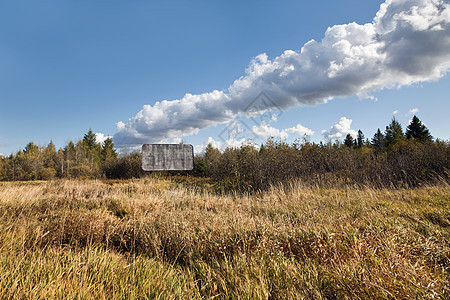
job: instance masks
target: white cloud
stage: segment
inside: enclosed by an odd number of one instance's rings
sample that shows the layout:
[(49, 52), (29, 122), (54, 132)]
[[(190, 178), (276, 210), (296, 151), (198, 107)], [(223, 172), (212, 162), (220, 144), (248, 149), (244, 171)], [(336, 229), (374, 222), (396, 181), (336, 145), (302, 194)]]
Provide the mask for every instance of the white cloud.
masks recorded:
[(450, 5), (447, 0), (387, 0), (381, 7), (372, 22), (361, 25), (353, 23), (329, 27), (321, 41), (311, 40), (298, 51), (287, 50), (282, 54), (271, 61), (266, 54), (257, 55), (251, 62), (244, 75), (238, 79), (225, 91), (215, 91), (198, 95), (186, 94), (182, 99), (158, 102), (153, 105), (144, 105), (141, 111), (126, 122), (118, 122), (114, 140), (117, 147), (130, 147), (171, 138), (176, 138), (196, 134), (200, 129), (215, 125), (229, 122), (236, 117), (249, 114), (248, 107), (262, 90), (273, 100), (266, 106), (260, 106), (256, 110), (285, 109), (297, 106), (325, 103), (336, 97), (343, 97), (357, 94), (360, 98), (371, 98), (370, 92), (381, 89), (398, 87), (441, 78), (450, 68)]
[(112, 138), (112, 136), (106, 136), (102, 133), (95, 133), (96, 141), (98, 143), (103, 144), (104, 141), (108, 138)]
[(412, 115), (415, 114), (416, 114), (420, 111), (419, 110), (418, 108), (414, 108), (410, 110), (409, 111), (408, 113)]
[(239, 148), (243, 145), (248, 143), (252, 143), (252, 141), (248, 140), (245, 138), (237, 139), (231, 138), (226, 140), (223, 147), (226, 148)]
[(341, 117), (339, 121), (337, 122), (332, 126), (331, 126), (329, 130), (322, 130), (322, 133), (325, 139), (329, 140), (330, 139), (339, 139), (346, 136), (347, 134), (351, 134), (354, 137), (358, 136), (356, 131), (351, 129), (352, 120), (345, 117)]
[(209, 137), (203, 144), (197, 145), (194, 146), (194, 153), (197, 154), (203, 155), (206, 148), (210, 143), (214, 148), (215, 148), (221, 151), (222, 152), (227, 148), (239, 148), (244, 145), (249, 145), (259, 150), (259, 145), (255, 144), (253, 140), (244, 138), (238, 139), (234, 138), (230, 138), (222, 142), (217, 141), (215, 140), (211, 137)]
[(291, 128), (285, 129), (286, 132), (290, 132), (294, 133), (299, 136), (303, 137), (306, 136), (310, 136), (314, 134), (314, 131), (301, 125), (302, 124), (297, 124), (296, 126)]
[(203, 144), (197, 145), (194, 146), (194, 150), (195, 154), (204, 154), (206, 147), (210, 144), (215, 148), (220, 150), (221, 151), (225, 150), (227, 148), (239, 148), (243, 145), (251, 145), (258, 149), (258, 146), (251, 140), (249, 140), (245, 138), (238, 139), (234, 138), (230, 138), (224, 141), (223, 143), (215, 140), (211, 137), (209, 137)]
[(195, 154), (204, 154), (204, 152), (207, 146), (210, 144), (215, 148), (218, 149), (222, 149), (222, 143), (214, 140), (212, 137), (208, 137), (207, 141), (200, 145), (196, 145), (194, 146), (194, 150)]
[(293, 133), (301, 137), (313, 135), (314, 131), (299, 124), (293, 127), (280, 130), (280, 129), (267, 125), (264, 121), (258, 126), (253, 126), (252, 133), (257, 137), (266, 140), (270, 137), (284, 139), (288, 139), (289, 133)]
[(263, 121), (259, 126), (253, 126), (252, 131), (253, 134), (258, 137), (264, 140), (265, 140), (271, 137), (276, 138), (286, 139), (288, 137), (288, 133), (286, 131), (275, 128), (268, 125)]
[(395, 115), (399, 113), (399, 111), (398, 110), (394, 110), (393, 113), (393, 115)]

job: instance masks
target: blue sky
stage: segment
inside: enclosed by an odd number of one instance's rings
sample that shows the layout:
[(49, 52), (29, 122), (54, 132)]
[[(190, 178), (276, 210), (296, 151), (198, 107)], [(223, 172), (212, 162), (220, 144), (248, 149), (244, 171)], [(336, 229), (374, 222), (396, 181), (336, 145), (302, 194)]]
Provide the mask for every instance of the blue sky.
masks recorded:
[[(368, 90), (370, 98), (355, 96), (349, 82), (338, 81), (334, 90), (326, 93), (334, 98), (328, 101), (318, 98), (305, 103), (299, 91), (289, 99), (252, 81), (250, 91), (237, 91), (248, 95), (231, 99), (233, 94), (229, 89), (237, 79), (248, 76), (247, 69), (255, 57), (265, 52), (270, 63), (287, 50), (299, 52), (305, 44), (314, 38), (320, 44), (328, 27), (355, 22), (360, 25), (372, 22), (384, 1), (284, 1), (166, 1), (157, 3), (148, 1), (0, 1), (0, 153), (8, 154), (24, 147), (30, 141), (45, 146), (52, 139), (58, 148), (71, 140), (78, 140), (91, 128), (95, 132), (113, 136), (115, 142), (125, 149), (146, 142), (178, 142), (181, 137), (184, 142), (202, 146), (208, 139), (227, 146), (220, 133), (231, 128), (231, 117), (237, 117), (252, 129), (254, 125), (239, 105), (243, 101), (252, 100), (262, 90), (284, 111), (277, 119), (257, 126), (259, 131), (286, 133), (288, 143), (300, 137), (292, 128), (299, 124), (313, 133), (309, 138), (314, 141), (326, 140), (321, 131), (327, 130), (330, 137), (339, 129), (350, 132), (361, 129), (370, 139), (378, 127), (382, 129), (388, 124), (395, 111), (399, 121), (406, 127), (414, 108), (420, 119), (426, 123), (434, 137), (446, 140), (450, 138), (449, 102), (450, 80), (445, 73), (449, 65), (449, 47), (434, 55), (439, 57), (438, 61), (423, 60), (442, 70), (438, 77), (430, 72), (410, 74), (412, 79), (392, 87), (383, 82)], [(162, 116), (154, 119), (161, 127), (151, 124), (156, 101), (184, 99), (186, 92), (195, 96), (215, 91), (223, 92), (216, 101), (232, 101), (230, 113), (223, 116), (208, 107), (209, 95), (196, 114), (191, 114), (189, 105), (161, 109)], [(389, 62), (392, 66), (402, 64), (402, 71), (408, 72), (411, 61), (403, 61), (400, 55)], [(421, 35), (414, 35), (414, 46), (429, 43), (426, 31)], [(240, 135), (260, 143), (265, 140), (248, 130)], [(448, 19), (444, 20), (445, 28), (437, 32), (448, 42)], [(408, 76), (394, 75), (389, 68), (389, 75), (394, 83)], [(144, 121), (137, 117), (145, 104)], [(268, 65), (262, 57), (254, 66)], [(364, 87), (371, 84), (372, 73), (364, 83)], [(180, 118), (173, 110), (190, 117)], [(179, 129), (183, 126), (194, 128), (190, 130)], [(427, 1), (413, 0), (419, 4)], [(437, 48), (448, 45), (443, 42)]]

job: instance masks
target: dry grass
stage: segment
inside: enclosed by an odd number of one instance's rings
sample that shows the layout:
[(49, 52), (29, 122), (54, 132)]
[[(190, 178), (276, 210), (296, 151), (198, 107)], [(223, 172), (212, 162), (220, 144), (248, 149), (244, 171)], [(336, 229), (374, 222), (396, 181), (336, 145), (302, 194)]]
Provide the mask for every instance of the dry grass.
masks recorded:
[(71, 299), (152, 298), (261, 298), (266, 299), (377, 298), (400, 299), (423, 298), (450, 298), (450, 285), (450, 188), (446, 186), (399, 190), (388, 189), (322, 188), (307, 187), (299, 183), (278, 187), (257, 195), (216, 195), (205, 190), (197, 190), (178, 186), (173, 182), (155, 179), (142, 179), (127, 181), (63, 181), (28, 183), (0, 183), (0, 298), (29, 299), (67, 298)]

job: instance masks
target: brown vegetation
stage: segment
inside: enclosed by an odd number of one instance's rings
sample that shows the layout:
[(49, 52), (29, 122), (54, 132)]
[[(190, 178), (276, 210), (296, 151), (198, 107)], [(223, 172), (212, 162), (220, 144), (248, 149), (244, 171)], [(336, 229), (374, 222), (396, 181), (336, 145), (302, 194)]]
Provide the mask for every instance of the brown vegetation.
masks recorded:
[(328, 188), (295, 182), (274, 187), (265, 192), (250, 194), (216, 194), (205, 188), (185, 188), (174, 182), (153, 178), (127, 181), (67, 181), (0, 183), (0, 298), (157, 298), (270, 298), (274, 299), (367, 298), (435, 298), (448, 299), (450, 295), (450, 213), (449, 208), (450, 190), (447, 184), (413, 189), (375, 189), (367, 187)]
[[(269, 140), (259, 148), (252, 145), (244, 145), (238, 148), (227, 148), (222, 152), (209, 145), (204, 154), (200, 154), (195, 157), (195, 169), (189, 172), (162, 172), (152, 176), (178, 175), (188, 177), (183, 180), (192, 183), (191, 176), (202, 178), (211, 178), (210, 183), (219, 192), (224, 191), (255, 192), (268, 189), (273, 185), (298, 180), (315, 184), (339, 186), (354, 185), (382, 188), (387, 187), (416, 187), (427, 184), (450, 180), (450, 143), (432, 139), (427, 129), (415, 115), (404, 135), (401, 125), (395, 119), (387, 126), (384, 135), (379, 129), (371, 141), (365, 140), (363, 134), (360, 130), (356, 139), (348, 135), (344, 142), (311, 143), (306, 140), (291, 144)], [(52, 142), (46, 147), (40, 147), (31, 142), (23, 150), (0, 159), (0, 180), (10, 181), (19, 180), (48, 180), (54, 178), (99, 178), (120, 179), (139, 178), (147, 175), (141, 168), (141, 154), (137, 152), (117, 156), (112, 139), (108, 139), (101, 145), (96, 142), (95, 134), (90, 130), (81, 141), (74, 143), (70, 141), (63, 149), (56, 150)]]

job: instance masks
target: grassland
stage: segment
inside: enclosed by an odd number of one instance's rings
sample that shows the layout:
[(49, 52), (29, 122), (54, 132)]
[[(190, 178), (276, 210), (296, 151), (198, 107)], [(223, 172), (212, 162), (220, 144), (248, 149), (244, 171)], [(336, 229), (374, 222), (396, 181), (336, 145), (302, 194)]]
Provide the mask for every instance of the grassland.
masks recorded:
[(84, 181), (66, 180), (46, 182), (0, 183), (0, 298), (27, 299), (65, 298), (70, 299), (221, 298), (268, 299), (364, 299), (368, 298), (407, 299), (450, 299), (450, 187), (446, 184), (415, 189), (329, 188), (306, 186), (299, 183), (275, 187), (266, 192), (249, 195), (212, 193), (206, 188), (191, 188), (161, 179), (141, 179), (126, 181)]

